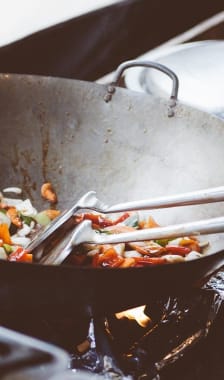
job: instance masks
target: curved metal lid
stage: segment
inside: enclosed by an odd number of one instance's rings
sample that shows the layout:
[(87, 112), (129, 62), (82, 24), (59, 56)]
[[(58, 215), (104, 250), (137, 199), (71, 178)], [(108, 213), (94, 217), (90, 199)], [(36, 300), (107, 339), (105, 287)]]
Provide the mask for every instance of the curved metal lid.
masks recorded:
[[(179, 100), (185, 103), (193, 106), (216, 114), (224, 112), (224, 41), (204, 41), (188, 43), (168, 48), (165, 53), (161, 51), (157, 53), (157, 57), (154, 57), (154, 60), (165, 65), (174, 71), (177, 75), (180, 81), (179, 96)], [(129, 77), (126, 81), (128, 87), (133, 89), (132, 85), (136, 88), (136, 78), (141, 90), (150, 93), (165, 97), (169, 96), (171, 88), (171, 81), (161, 73), (151, 69), (141, 69), (141, 71), (128, 73)]]

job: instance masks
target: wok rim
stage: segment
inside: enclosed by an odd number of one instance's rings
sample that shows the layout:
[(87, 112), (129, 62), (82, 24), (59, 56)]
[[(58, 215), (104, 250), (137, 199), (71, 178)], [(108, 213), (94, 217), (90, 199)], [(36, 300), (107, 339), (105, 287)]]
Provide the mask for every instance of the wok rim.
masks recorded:
[(172, 263), (167, 262), (166, 264), (154, 264), (143, 267), (131, 267), (123, 268), (115, 267), (117, 268), (105, 267), (107, 268), (98, 267), (94, 268), (90, 266), (77, 266), (69, 264), (51, 265), (44, 265), (37, 262), (31, 262), (33, 263), (14, 261), (0, 260), (0, 265), (3, 263), (8, 263), (5, 265), (13, 265), (31, 266), (49, 268), (59, 268), (54, 270), (60, 270), (60, 268), (65, 268), (72, 270), (77, 270), (87, 272), (95, 272), (108, 271), (119, 272), (123, 271), (128, 272), (132, 272), (138, 270), (138, 271), (142, 270), (147, 271), (155, 271), (161, 268), (167, 268), (169, 267), (176, 268), (185, 266), (186, 267), (192, 266), (195, 263), (205, 262), (210, 261), (214, 258), (221, 257), (223, 256), (223, 264), (224, 262), (224, 246), (223, 249), (213, 253), (205, 255), (201, 257), (186, 261), (183, 261)]

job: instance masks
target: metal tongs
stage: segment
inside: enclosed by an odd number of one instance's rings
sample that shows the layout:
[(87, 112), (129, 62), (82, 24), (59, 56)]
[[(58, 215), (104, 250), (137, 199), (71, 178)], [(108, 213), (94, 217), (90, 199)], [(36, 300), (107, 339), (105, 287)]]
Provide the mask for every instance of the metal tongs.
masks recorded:
[[(224, 186), (164, 197), (160, 197), (144, 200), (122, 203), (111, 206), (108, 206), (98, 199), (95, 192), (91, 191), (87, 193), (74, 205), (57, 218), (25, 248), (34, 254), (34, 259), (42, 264), (50, 264), (59, 265), (65, 260), (72, 251), (74, 247), (82, 243), (99, 244), (108, 244), (126, 242), (168, 238), (174, 238), (189, 235), (210, 234), (224, 232), (224, 217), (219, 217), (182, 224), (171, 225), (167, 227), (159, 227), (149, 229), (137, 230), (129, 233), (111, 234), (98, 234), (92, 227), (90, 221), (85, 220), (79, 224), (74, 228), (73, 216), (80, 210), (90, 210), (104, 214), (118, 213), (120, 212), (140, 210), (148, 210), (210, 203), (224, 201)], [(42, 256), (43, 250), (38, 249), (48, 244), (50, 245), (47, 254)], [(52, 239), (56, 234), (56, 239)], [(38, 258), (38, 250), (40, 255)]]

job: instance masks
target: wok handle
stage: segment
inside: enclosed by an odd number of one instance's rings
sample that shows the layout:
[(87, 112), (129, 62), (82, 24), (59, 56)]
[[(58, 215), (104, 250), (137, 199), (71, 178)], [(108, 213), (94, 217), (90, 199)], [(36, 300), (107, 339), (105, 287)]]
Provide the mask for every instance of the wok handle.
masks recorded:
[(127, 61), (121, 64), (116, 70), (113, 82), (109, 85), (107, 89), (107, 93), (104, 97), (105, 102), (109, 102), (111, 100), (114, 93), (116, 89), (116, 86), (118, 86), (122, 76), (123, 72), (127, 69), (132, 67), (141, 66), (150, 68), (154, 68), (164, 73), (170, 77), (173, 83), (172, 82), (172, 87), (169, 105), (168, 112), (168, 116), (170, 117), (174, 116), (174, 109), (176, 105), (177, 101), (178, 91), (179, 85), (179, 81), (177, 76), (172, 70), (165, 66), (161, 64), (154, 62), (148, 61), (144, 61), (130, 60), (132, 61)]

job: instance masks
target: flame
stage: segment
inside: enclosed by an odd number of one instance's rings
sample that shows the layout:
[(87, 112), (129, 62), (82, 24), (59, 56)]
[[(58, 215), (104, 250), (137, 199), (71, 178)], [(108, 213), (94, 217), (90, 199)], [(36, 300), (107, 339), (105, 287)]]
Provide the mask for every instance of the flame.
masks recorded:
[(116, 313), (115, 315), (117, 319), (127, 318), (130, 320), (135, 320), (140, 326), (145, 328), (151, 321), (151, 320), (144, 312), (146, 305), (144, 305), (142, 306), (126, 310), (119, 313)]

